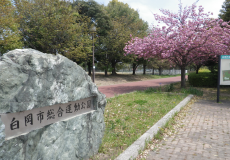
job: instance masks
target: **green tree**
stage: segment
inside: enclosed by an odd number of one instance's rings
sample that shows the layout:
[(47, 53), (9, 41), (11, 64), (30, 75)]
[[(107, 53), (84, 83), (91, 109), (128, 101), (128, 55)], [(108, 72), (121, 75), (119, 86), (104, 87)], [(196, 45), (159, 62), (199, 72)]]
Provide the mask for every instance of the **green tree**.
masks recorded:
[(1, 0), (0, 5), (0, 55), (8, 51), (16, 48), (21, 48), (22, 46), (21, 38), (19, 33), (17, 20), (15, 16), (15, 9), (10, 0)]
[(119, 2), (118, 0), (113, 0), (109, 2), (108, 6), (105, 6), (105, 9), (111, 20), (113, 26), (109, 33), (107, 37), (101, 37), (100, 41), (104, 41), (102, 46), (100, 46), (100, 57), (108, 57), (103, 61), (107, 64), (110, 64), (112, 68), (112, 74), (116, 74), (116, 64), (119, 62), (129, 60), (124, 56), (124, 52), (123, 49), (125, 46), (126, 40), (131, 40), (130, 35), (132, 35), (136, 37), (142, 37), (145, 35), (148, 28), (148, 24), (141, 19), (140, 18), (138, 12), (131, 8), (130, 8), (128, 4), (124, 4), (123, 2)]
[(148, 23), (144, 21), (139, 17), (139, 13), (128, 5), (127, 3), (120, 2), (117, 0), (112, 0), (112, 2), (111, 0), (106, 8), (105, 6), (105, 9), (107, 12), (110, 18), (113, 20), (119, 21), (123, 26), (129, 30), (133, 36), (141, 37), (146, 36), (148, 27)]
[(225, 0), (225, 1), (222, 6), (222, 9), (220, 11), (219, 18), (223, 19), (225, 21), (230, 21), (230, 0)]
[[(124, 53), (123, 49), (127, 40), (130, 40), (130, 34), (137, 36), (141, 36), (145, 35), (148, 27), (147, 23), (140, 19), (138, 12), (128, 6), (128, 4), (125, 4), (116, 0), (112, 0), (107, 6), (100, 5), (93, 0), (85, 1), (81, 0), (77, 0), (74, 5), (78, 6), (80, 15), (86, 16), (90, 18), (91, 22), (89, 26), (93, 24), (97, 27), (97, 31), (95, 35), (97, 40), (95, 43), (95, 56), (97, 60), (98, 60), (100, 64), (100, 68), (103, 68), (105, 71), (105, 75), (107, 75), (108, 68), (112, 68), (112, 74), (116, 74), (116, 65), (117, 63), (125, 60)], [(87, 65), (88, 63), (89, 75), (91, 70), (90, 70), (92, 62), (91, 61), (92, 59), (91, 54), (88, 54)]]
[(17, 10), (18, 16), (20, 20), (20, 28), (23, 38), (24, 42), (24, 46), (38, 50), (47, 53), (55, 54), (58, 53), (63, 55), (75, 61), (78, 61), (83, 58), (86, 57), (86, 53), (91, 51), (91, 41), (90, 37), (88, 33), (88, 28), (89, 18), (80, 16), (77, 11), (70, 2), (66, 1), (52, 0), (14, 0)]
[(117, 21), (112, 21), (113, 27), (114, 28), (107, 33), (109, 33), (108, 36), (103, 37), (99, 37), (99, 42), (100, 40), (101, 44), (102, 45), (98, 46), (98, 53), (100, 59), (99, 61), (104, 65), (105, 71), (105, 75), (107, 75), (107, 71), (109, 67), (110, 64), (111, 66), (113, 75), (116, 74), (116, 64), (124, 59), (124, 53), (123, 49), (126, 42), (130, 37), (129, 38), (130, 31), (125, 28), (125, 26)]
[[(112, 28), (110, 18), (106, 13), (103, 6), (99, 4), (93, 0), (85, 1), (82, 0), (78, 0), (74, 2), (73, 5), (78, 7), (78, 11), (81, 16), (87, 17), (90, 19), (90, 23), (88, 25), (88, 30), (93, 24), (96, 28), (96, 33), (94, 33), (94, 38), (97, 37), (106, 36), (108, 35), (108, 33)], [(91, 75), (92, 61), (92, 51), (91, 53), (87, 53), (87, 58), (84, 60), (88, 67), (88, 71), (89, 75)], [(97, 47), (102, 45), (102, 41), (98, 41), (98, 38), (94, 39), (95, 45), (95, 57), (100, 60), (100, 56), (97, 56), (98, 52), (98, 51)], [(88, 34), (92, 35), (91, 33)]]
[(86, 1), (80, 0), (78, 0), (73, 3), (76, 6), (78, 6), (78, 11), (80, 15), (82, 15), (86, 16), (90, 18), (90, 25), (93, 24), (97, 29), (97, 35), (100, 36), (106, 36), (111, 28), (112, 27), (111, 24), (110, 18), (106, 13), (104, 9), (104, 6), (99, 4), (96, 1), (92, 0)]

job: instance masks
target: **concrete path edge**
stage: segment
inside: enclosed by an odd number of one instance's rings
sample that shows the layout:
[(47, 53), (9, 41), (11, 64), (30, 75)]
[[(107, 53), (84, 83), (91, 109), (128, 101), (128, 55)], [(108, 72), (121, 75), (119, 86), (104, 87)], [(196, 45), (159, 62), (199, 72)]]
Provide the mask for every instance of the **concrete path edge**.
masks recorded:
[(146, 141), (152, 140), (155, 134), (157, 134), (158, 130), (164, 126), (168, 120), (174, 116), (176, 112), (178, 112), (192, 99), (193, 95), (189, 95), (175, 107), (162, 118), (147, 131), (138, 139), (122, 153), (114, 160), (126, 160), (135, 159), (139, 154), (139, 152), (143, 150), (145, 146)]

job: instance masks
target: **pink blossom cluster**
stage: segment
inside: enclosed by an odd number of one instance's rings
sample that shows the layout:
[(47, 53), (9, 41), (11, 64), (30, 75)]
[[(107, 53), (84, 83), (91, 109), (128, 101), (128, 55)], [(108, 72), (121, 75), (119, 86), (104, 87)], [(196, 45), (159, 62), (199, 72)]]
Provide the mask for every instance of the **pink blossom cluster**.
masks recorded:
[(229, 55), (230, 35), (230, 27), (227, 23), (220, 19), (214, 19), (209, 17), (212, 13), (203, 13), (205, 9), (201, 6), (197, 8), (195, 4), (191, 6), (182, 8), (182, 4), (180, 2), (179, 6), (179, 10), (177, 14), (173, 13), (168, 10), (161, 9), (160, 11), (164, 14), (162, 16), (155, 14), (155, 19), (160, 22), (163, 22), (167, 25), (163, 27), (155, 26), (149, 35), (143, 38), (136, 37), (131, 39), (127, 44), (124, 49), (125, 55), (130, 54), (135, 54), (140, 58), (142, 57), (146, 59), (155, 58), (155, 57), (167, 59), (172, 62), (181, 67), (185, 67), (193, 63), (203, 62), (212, 56), (214, 58), (218, 55)]

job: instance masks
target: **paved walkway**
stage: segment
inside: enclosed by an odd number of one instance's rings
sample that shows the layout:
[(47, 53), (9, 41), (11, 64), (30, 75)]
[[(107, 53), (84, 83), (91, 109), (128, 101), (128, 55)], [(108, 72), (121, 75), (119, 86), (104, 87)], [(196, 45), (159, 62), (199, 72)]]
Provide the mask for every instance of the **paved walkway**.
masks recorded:
[(194, 103), (187, 115), (182, 121), (184, 123), (184, 127), (181, 128), (175, 136), (161, 142), (162, 146), (158, 151), (152, 151), (148, 154), (147, 160), (210, 160), (230, 160), (230, 101), (222, 101), (219, 104), (214, 101), (201, 100), (198, 102)]
[(107, 98), (109, 98), (119, 94), (127, 93), (132, 92), (138, 90), (144, 90), (150, 87), (157, 87), (165, 85), (172, 83), (179, 82), (181, 81), (181, 77), (179, 76), (177, 77), (173, 77), (160, 79), (156, 79), (143, 81), (139, 81), (126, 83), (114, 85), (104, 86), (100, 86), (98, 87), (99, 91), (106, 95)]

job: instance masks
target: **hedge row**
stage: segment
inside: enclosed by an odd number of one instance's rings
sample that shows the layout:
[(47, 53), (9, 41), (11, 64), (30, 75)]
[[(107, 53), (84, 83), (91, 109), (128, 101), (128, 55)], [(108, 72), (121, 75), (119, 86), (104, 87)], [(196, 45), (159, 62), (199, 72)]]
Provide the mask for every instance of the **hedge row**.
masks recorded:
[(201, 72), (197, 74), (195, 73), (190, 73), (188, 77), (189, 84), (195, 87), (216, 87), (217, 85), (217, 81), (218, 77), (217, 74), (214, 74), (210, 72)]

